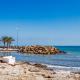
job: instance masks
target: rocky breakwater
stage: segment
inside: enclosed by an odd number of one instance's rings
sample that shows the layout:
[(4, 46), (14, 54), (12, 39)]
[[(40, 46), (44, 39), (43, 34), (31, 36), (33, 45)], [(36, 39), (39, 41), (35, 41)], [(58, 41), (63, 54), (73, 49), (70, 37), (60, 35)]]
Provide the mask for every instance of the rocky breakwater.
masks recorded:
[(56, 54), (65, 53), (65, 52), (58, 49), (52, 46), (44, 46), (36, 45), (34, 46), (27, 46), (21, 47), (19, 48), (19, 52), (26, 53), (39, 54)]

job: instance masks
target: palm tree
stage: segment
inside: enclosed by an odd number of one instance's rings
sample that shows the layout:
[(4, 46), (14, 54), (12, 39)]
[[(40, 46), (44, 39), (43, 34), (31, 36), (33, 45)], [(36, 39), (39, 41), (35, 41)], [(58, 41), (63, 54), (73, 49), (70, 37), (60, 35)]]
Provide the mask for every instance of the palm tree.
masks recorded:
[(10, 47), (12, 42), (13, 41), (15, 40), (11, 37), (8, 37), (7, 40), (7, 47)]
[(15, 40), (11, 37), (7, 36), (3, 36), (1, 40), (3, 43), (5, 48), (7, 45), (7, 48), (10, 47), (10, 46), (12, 42), (13, 41)]
[(4, 47), (6, 47), (7, 39), (8, 37), (7, 36), (3, 36), (1, 39), (2, 43), (3, 41)]

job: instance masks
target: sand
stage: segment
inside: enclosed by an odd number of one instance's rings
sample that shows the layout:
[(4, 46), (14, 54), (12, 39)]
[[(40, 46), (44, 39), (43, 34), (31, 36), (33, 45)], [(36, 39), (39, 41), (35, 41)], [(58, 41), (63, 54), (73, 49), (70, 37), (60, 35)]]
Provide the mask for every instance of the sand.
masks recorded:
[(22, 62), (18, 62), (14, 65), (12, 65), (5, 63), (0, 63), (0, 80), (80, 80), (80, 73), (74, 73), (69, 71), (59, 70), (55, 70), (47, 69), (47, 67), (45, 66), (43, 66), (39, 64), (35, 64), (35, 65), (27, 63)]

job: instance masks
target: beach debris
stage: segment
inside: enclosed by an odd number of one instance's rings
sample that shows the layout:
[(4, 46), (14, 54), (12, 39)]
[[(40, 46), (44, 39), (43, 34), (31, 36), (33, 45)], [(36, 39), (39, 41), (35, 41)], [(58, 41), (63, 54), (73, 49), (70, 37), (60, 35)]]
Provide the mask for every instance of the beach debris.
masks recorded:
[(15, 57), (10, 56), (6, 56), (4, 57), (3, 57), (2, 61), (6, 63), (8, 63), (14, 65), (15, 63)]
[(27, 71), (34, 72), (39, 72), (41, 71), (37, 68), (33, 67), (31, 68)]

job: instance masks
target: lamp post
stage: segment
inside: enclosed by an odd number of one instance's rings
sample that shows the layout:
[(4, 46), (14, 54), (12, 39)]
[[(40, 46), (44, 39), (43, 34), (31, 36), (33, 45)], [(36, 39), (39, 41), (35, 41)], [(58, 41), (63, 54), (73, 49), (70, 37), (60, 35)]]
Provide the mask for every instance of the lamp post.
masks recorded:
[(17, 34), (17, 47), (18, 49), (19, 37), (19, 31), (18, 33), (19, 29), (18, 27), (16, 28)]

